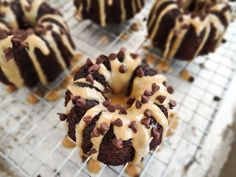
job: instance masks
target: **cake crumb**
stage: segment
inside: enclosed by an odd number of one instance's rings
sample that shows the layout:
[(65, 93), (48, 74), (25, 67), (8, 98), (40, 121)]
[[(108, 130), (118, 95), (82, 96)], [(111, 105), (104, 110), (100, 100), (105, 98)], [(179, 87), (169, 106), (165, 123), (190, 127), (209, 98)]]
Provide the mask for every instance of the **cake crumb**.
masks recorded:
[(130, 38), (129, 37), (127, 33), (123, 33), (125, 34), (122, 34), (120, 39), (122, 40), (120, 41), (126, 41)]
[(35, 94), (33, 93), (32, 93), (28, 95), (27, 98), (27, 102), (33, 105), (37, 104), (39, 101), (39, 100)]
[(70, 75), (68, 75), (62, 82), (60, 86), (63, 88), (67, 88), (69, 84), (71, 84), (73, 81), (73, 77)]
[(146, 57), (146, 59), (147, 63), (152, 64), (156, 62), (159, 58), (159, 57), (151, 53), (149, 53)]
[(76, 145), (70, 138), (66, 136), (63, 140), (62, 143), (63, 146), (67, 148), (74, 148)]
[(148, 51), (154, 47), (151, 45), (145, 45), (141, 48), (143, 48), (143, 50), (147, 52)]
[(54, 90), (47, 92), (47, 94), (45, 96), (45, 98), (49, 101), (55, 101), (59, 99), (60, 97), (60, 92), (56, 90)]
[(84, 55), (80, 53), (76, 53), (72, 59), (72, 63), (77, 63), (80, 59), (81, 61), (81, 59), (83, 56)]
[(70, 75), (75, 75), (78, 70), (80, 69), (80, 66), (76, 66), (72, 68), (70, 72), (72, 74)]
[(143, 163), (138, 164), (134, 164), (130, 162), (129, 162), (125, 170), (126, 173), (130, 176), (136, 177), (134, 176), (139, 176), (139, 175), (143, 169), (144, 168)]
[(109, 41), (108, 37), (104, 35), (104, 36), (101, 37), (99, 41), (100, 41), (100, 43), (104, 44), (108, 44), (109, 42)]
[(139, 31), (141, 26), (138, 22), (135, 22), (130, 26), (130, 30), (133, 31)]
[(213, 99), (213, 101), (218, 102), (222, 99), (218, 96), (214, 96)]
[(18, 89), (13, 85), (8, 85), (6, 88), (6, 90), (8, 93), (12, 93), (16, 91)]
[(185, 69), (184, 69), (180, 72), (180, 76), (182, 79), (192, 83), (193, 81), (194, 83), (194, 77), (189, 73), (190, 72)]
[(87, 161), (87, 166), (88, 170), (92, 173), (98, 173), (101, 169), (101, 163), (99, 161), (91, 159), (89, 159), (88, 163)]
[(177, 113), (173, 112), (171, 112), (168, 119), (169, 125), (168, 129), (167, 134), (166, 136), (168, 137), (173, 135), (175, 131), (178, 126), (179, 122), (179, 117)]
[(159, 71), (165, 72), (166, 73), (170, 71), (171, 69), (171, 68), (170, 64), (165, 61), (161, 60), (161, 62), (160, 60), (156, 66), (156, 69)]

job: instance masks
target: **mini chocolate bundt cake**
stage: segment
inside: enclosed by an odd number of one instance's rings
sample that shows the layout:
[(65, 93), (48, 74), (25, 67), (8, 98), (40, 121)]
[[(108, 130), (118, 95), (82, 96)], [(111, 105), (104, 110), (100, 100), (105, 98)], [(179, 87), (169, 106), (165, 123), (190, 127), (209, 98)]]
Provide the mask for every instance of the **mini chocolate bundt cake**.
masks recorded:
[(10, 1), (1, 1), (0, 4), (0, 81), (8, 85), (13, 85), (19, 88), (24, 86), (33, 87), (40, 83), (44, 85), (55, 80), (60, 73), (70, 66), (70, 61), (74, 54), (74, 49), (75, 47), (71, 39), (67, 25), (63, 19), (62, 15), (57, 11), (41, 0), (35, 0), (31, 1), (27, 0), (12, 0)]
[(102, 26), (106, 26), (106, 24), (113, 23), (121, 23), (131, 18), (143, 8), (144, 4), (144, 0), (74, 0), (74, 3), (77, 10), (77, 14), (83, 18), (84, 19), (90, 19), (99, 24)]
[(157, 0), (153, 7), (149, 16), (148, 23), (148, 32), (150, 40), (153, 42), (154, 46), (158, 47), (162, 51), (164, 59), (169, 59), (173, 57), (183, 60), (191, 60), (196, 57), (200, 55), (204, 55), (210, 52), (214, 52), (221, 42), (224, 34), (228, 26), (231, 19), (231, 10), (229, 5), (226, 0)]
[(97, 58), (95, 63), (88, 59), (85, 65), (81, 67), (75, 76), (73, 85), (69, 86), (66, 93), (65, 102), (66, 112), (59, 114), (62, 121), (66, 121), (68, 129), (68, 137), (81, 148), (85, 156), (91, 156), (92, 160), (97, 160), (108, 165), (122, 165), (131, 162), (137, 164), (147, 155), (150, 150), (154, 150), (161, 142), (167, 131), (168, 121), (168, 114), (169, 110), (176, 106), (176, 102), (171, 99), (171, 95), (173, 92), (173, 88), (167, 85), (165, 77), (159, 74), (148, 66), (146, 62), (144, 61), (136, 54), (122, 50), (117, 54), (113, 53), (108, 56), (102, 55)]

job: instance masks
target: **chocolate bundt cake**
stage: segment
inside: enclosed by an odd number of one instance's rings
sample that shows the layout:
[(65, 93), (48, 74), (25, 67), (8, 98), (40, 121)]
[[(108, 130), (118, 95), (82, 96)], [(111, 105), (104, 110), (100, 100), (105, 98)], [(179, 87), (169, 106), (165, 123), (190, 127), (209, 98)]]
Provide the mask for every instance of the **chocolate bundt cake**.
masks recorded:
[(164, 59), (169, 59), (173, 57), (183, 60), (191, 60), (197, 56), (207, 54), (214, 51), (218, 47), (222, 40), (225, 32), (228, 26), (231, 19), (231, 11), (229, 6), (226, 0), (157, 0), (152, 9), (148, 21), (148, 32), (150, 40), (153, 42), (154, 46), (158, 47), (162, 51)]
[(84, 19), (90, 19), (99, 24), (102, 26), (106, 26), (106, 24), (111, 23), (120, 23), (131, 18), (143, 8), (144, 4), (144, 0), (74, 0), (74, 3), (77, 10), (77, 14), (83, 18)]
[(40, 83), (44, 85), (54, 80), (62, 71), (70, 66), (70, 61), (74, 54), (74, 49), (75, 47), (71, 39), (67, 25), (63, 19), (62, 15), (57, 11), (41, 0), (35, 0), (31, 1), (27, 0), (13, 0), (9, 1), (1, 1), (0, 4), (0, 81), (6, 84), (14, 85), (19, 88), (24, 86), (33, 87), (37, 84)]
[(69, 86), (66, 93), (65, 102), (66, 112), (59, 114), (62, 121), (66, 121), (68, 129), (68, 137), (81, 148), (85, 156), (91, 156), (92, 160), (97, 160), (108, 165), (122, 165), (128, 162), (137, 164), (141, 162), (142, 158), (146, 156), (150, 150), (154, 150), (161, 142), (167, 131), (168, 121), (168, 114), (169, 110), (176, 106), (176, 102), (171, 99), (171, 95), (173, 92), (173, 88), (167, 85), (165, 77), (159, 74), (148, 66), (146, 62), (141, 60), (141, 58), (136, 54), (122, 50), (117, 54), (113, 53), (108, 56), (102, 55), (97, 58), (95, 63), (88, 59), (85, 65), (81, 67), (75, 76), (73, 85)]

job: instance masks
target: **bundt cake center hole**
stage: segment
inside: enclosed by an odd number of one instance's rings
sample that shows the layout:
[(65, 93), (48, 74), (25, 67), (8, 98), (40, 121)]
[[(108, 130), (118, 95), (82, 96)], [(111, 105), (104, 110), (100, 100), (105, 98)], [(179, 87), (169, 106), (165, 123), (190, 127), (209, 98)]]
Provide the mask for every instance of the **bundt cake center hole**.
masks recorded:
[(107, 99), (110, 99), (111, 100), (111, 104), (116, 105), (121, 105), (123, 107), (127, 107), (127, 103), (128, 97), (122, 94), (112, 94), (108, 96), (107, 95)]

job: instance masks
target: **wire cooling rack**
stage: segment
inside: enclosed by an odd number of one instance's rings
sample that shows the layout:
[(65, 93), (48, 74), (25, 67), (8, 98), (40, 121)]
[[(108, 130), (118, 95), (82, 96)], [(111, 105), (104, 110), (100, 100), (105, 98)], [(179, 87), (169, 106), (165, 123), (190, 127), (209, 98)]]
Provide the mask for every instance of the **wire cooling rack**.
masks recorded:
[[(150, 152), (149, 156), (144, 159), (144, 168), (140, 176), (147, 177), (175, 177), (185, 176), (198, 177), (205, 176), (209, 169), (213, 156), (213, 152), (208, 151), (212, 141), (218, 138), (210, 129), (216, 115), (221, 102), (214, 101), (214, 97), (218, 97), (223, 99), (233, 76), (235, 75), (236, 61), (236, 22), (231, 24), (225, 37), (226, 41), (216, 52), (205, 57), (199, 57), (190, 63), (173, 60), (170, 63), (172, 68), (166, 75), (171, 85), (175, 87), (176, 91), (174, 95), (179, 104), (176, 111), (179, 115), (179, 123), (172, 136), (166, 138), (162, 145), (157, 152)], [(86, 167), (86, 163), (81, 162), (77, 148), (71, 149), (67, 149), (62, 146), (61, 142), (65, 134), (65, 130), (63, 124), (59, 121), (56, 113), (64, 111), (63, 104), (63, 98), (55, 102), (48, 102), (42, 98), (36, 106), (29, 105), (25, 99), (29, 91), (26, 89), (21, 89), (11, 95), (6, 92), (3, 85), (0, 85), (0, 98), (1, 102), (0, 107), (0, 160), (6, 171), (0, 170), (0, 177), (11, 176), (38, 176), (47, 177), (51, 176), (72, 177), (82, 177), (97, 176), (104, 177), (127, 176), (124, 172), (124, 166), (115, 167), (103, 165), (99, 174), (90, 174)], [(72, 33), (73, 38), (79, 51), (92, 58), (97, 56), (102, 53), (109, 53), (113, 51), (118, 51), (121, 47), (125, 47), (132, 51), (142, 52), (145, 45), (149, 45), (146, 39), (145, 20), (153, 2), (149, 0), (144, 10), (131, 21), (121, 25), (102, 28), (91, 22), (86, 20), (78, 23), (74, 16), (74, 10), (71, 0), (50, 0), (49, 2), (55, 6), (62, 12), (67, 20)], [(179, 78), (179, 74), (184, 68), (192, 74), (195, 80), (192, 84)], [(129, 30), (131, 25), (134, 21), (142, 24), (140, 31), (134, 32)], [(127, 40), (122, 39), (124, 35), (128, 36)], [(159, 51), (152, 51), (158, 56)], [(11, 174), (7, 172), (10, 169)]]

